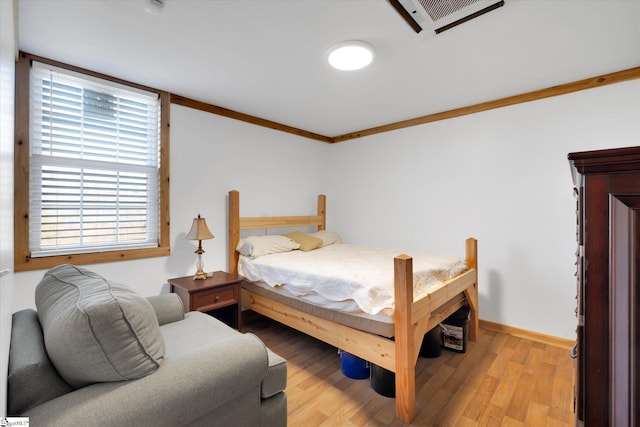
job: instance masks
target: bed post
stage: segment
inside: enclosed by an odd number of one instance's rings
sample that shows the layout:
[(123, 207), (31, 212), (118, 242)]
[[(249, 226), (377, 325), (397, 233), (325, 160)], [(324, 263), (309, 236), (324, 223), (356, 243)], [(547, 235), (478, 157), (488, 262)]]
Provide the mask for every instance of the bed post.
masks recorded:
[(475, 283), (464, 291), (466, 299), (470, 306), (470, 314), (469, 339), (473, 341), (477, 340), (479, 335), (478, 294), (478, 271), (477, 240), (474, 238), (468, 238), (466, 241), (466, 261), (469, 268), (475, 269)]
[(322, 219), (321, 224), (317, 224), (317, 231), (326, 230), (326, 197), (324, 194), (320, 194), (319, 196), (318, 194), (317, 207), (317, 215), (321, 217)]
[(395, 357), (396, 417), (409, 424), (415, 416), (415, 376), (416, 356), (414, 334), (415, 336), (415, 326), (411, 318), (411, 308), (413, 301), (413, 279), (412, 258), (403, 254), (394, 258), (394, 277), (395, 299), (394, 317), (395, 327)]
[(228, 222), (229, 226), (228, 233), (228, 272), (234, 274), (238, 274), (238, 267), (239, 255), (236, 248), (240, 238), (239, 192), (236, 190), (229, 191), (228, 204)]

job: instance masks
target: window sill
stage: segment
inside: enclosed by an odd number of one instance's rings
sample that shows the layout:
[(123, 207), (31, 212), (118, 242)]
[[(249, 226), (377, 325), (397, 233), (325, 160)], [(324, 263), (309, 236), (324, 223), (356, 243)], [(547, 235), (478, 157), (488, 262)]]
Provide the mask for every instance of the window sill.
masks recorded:
[(23, 259), (16, 258), (15, 263), (15, 272), (49, 269), (61, 264), (67, 264), (84, 265), (138, 259), (166, 256), (170, 255), (170, 247), (164, 247), (118, 251), (102, 252), (80, 254), (33, 258), (27, 256)]

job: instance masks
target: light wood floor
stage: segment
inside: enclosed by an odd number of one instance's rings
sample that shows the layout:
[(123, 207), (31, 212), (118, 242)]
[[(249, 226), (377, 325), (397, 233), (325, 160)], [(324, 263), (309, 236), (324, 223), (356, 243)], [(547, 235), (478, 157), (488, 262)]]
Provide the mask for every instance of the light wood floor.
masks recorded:
[[(416, 386), (417, 415), (411, 426), (574, 426), (572, 406), (574, 365), (567, 350), (481, 329), (479, 341), (469, 343), (466, 354), (443, 350), (441, 357), (430, 359), (420, 357), (417, 365)], [(400, 426), (407, 425), (395, 419), (395, 400), (378, 394), (371, 388), (369, 380), (354, 380), (343, 375), (337, 349), (276, 322), (251, 312), (243, 312), (243, 332), (254, 332), (274, 351), (288, 360), (288, 383), (287, 387), (289, 427), (338, 426)]]

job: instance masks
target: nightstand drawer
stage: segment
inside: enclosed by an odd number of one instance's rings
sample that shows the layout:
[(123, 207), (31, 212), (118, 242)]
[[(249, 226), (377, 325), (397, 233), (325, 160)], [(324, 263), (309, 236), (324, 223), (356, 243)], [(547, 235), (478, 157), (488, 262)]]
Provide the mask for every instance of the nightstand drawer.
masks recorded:
[(238, 303), (239, 299), (237, 292), (238, 286), (229, 286), (231, 287), (213, 289), (192, 294), (192, 307), (199, 311), (209, 311), (224, 306)]

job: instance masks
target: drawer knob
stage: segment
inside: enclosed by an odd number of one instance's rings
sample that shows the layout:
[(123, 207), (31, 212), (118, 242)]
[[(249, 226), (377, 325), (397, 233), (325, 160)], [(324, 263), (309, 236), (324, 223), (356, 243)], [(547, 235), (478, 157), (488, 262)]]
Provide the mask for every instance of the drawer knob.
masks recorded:
[(220, 298), (219, 295), (216, 295), (215, 297), (215, 301), (218, 302)]

